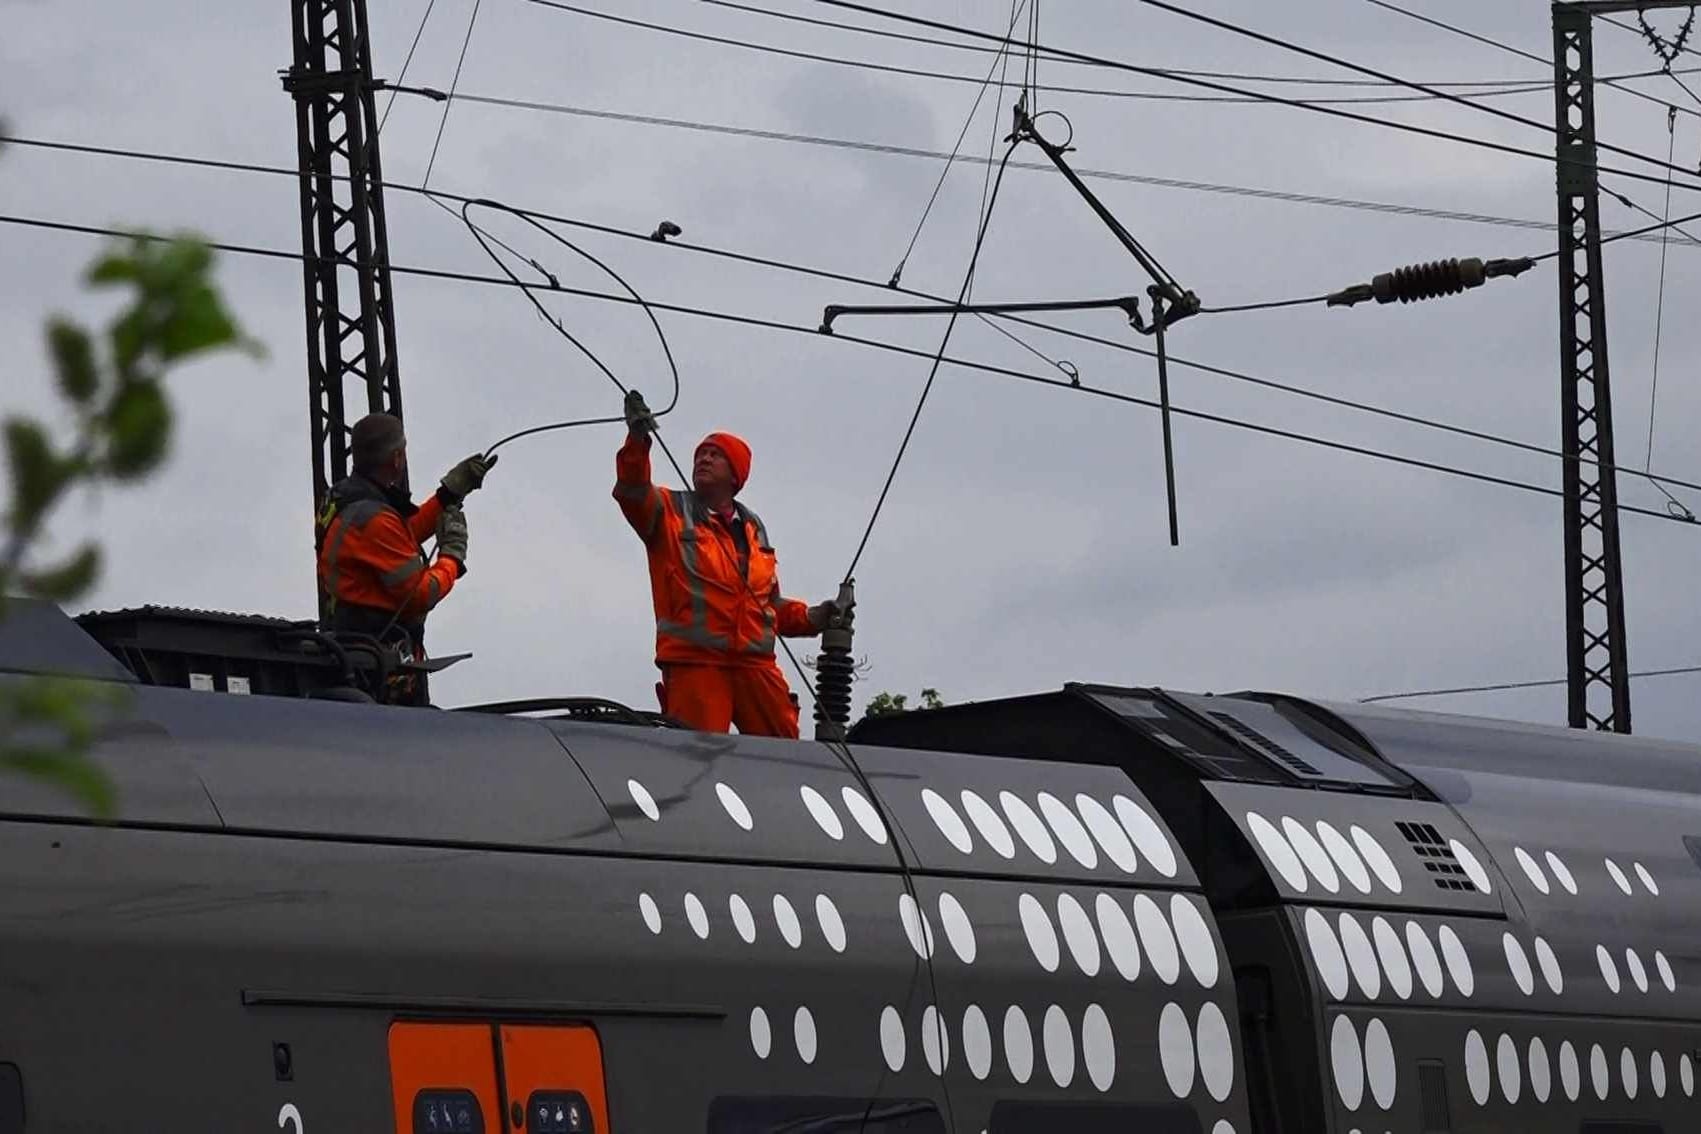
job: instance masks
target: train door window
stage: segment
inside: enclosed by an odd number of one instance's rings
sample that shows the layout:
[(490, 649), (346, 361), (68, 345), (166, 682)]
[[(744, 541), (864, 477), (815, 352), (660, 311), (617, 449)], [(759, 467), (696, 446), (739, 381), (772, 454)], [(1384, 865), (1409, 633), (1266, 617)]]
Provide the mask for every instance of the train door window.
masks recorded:
[(813, 1134), (945, 1134), (946, 1128), (935, 1104), (928, 1100), (880, 1100), (815, 1097), (721, 1097), (711, 1103), (707, 1128), (708, 1134), (780, 1134), (806, 1130)]
[(524, 1134), (606, 1134), (609, 1128), (600, 1041), (590, 1026), (500, 1026), (503, 1083), (515, 1119), (513, 1129)]
[(389, 1049), (395, 1118), (397, 1134), (500, 1134), (502, 1127), (494, 1048), (490, 1026), (482, 1024), (399, 1022), (389, 1028)]

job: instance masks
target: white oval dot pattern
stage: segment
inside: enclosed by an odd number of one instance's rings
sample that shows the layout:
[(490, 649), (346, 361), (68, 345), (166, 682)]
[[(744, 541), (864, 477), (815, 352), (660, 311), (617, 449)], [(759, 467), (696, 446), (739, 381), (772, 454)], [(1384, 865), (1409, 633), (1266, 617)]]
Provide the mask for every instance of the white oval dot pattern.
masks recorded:
[(1220, 967), (1214, 939), (1207, 922), (1195, 904), (1186, 895), (1176, 894), (1171, 899), (1171, 920), (1180, 951), (1195, 980), (1206, 989), (1214, 987), (1218, 978)]
[(1551, 1093), (1551, 1069), (1546, 1049), (1540, 1037), (1533, 1037), (1530, 1042), (1528, 1052), (1529, 1083), (1532, 1095), (1538, 1102), (1547, 1103)]
[(761, 1059), (766, 1060), (771, 1052), (772, 1040), (771, 1026), (765, 1010), (760, 1007), (754, 1007), (751, 1013), (749, 1023), (749, 1031), (753, 1052)]
[(739, 936), (747, 944), (753, 944), (756, 936), (756, 926), (754, 916), (747, 902), (736, 893), (729, 896), (728, 903), (730, 917)]
[(1554, 950), (1544, 938), (1538, 936), (1534, 943), (1537, 960), (1549, 989), (1555, 994), (1562, 994), (1564, 989), (1563, 973)]
[(847, 945), (847, 940), (844, 922), (836, 906), (826, 894), (817, 895), (815, 906), (817, 919), (824, 938), (832, 950), (837, 953), (843, 953)]
[(922, 791), (921, 796), (924, 806), (940, 833), (959, 852), (966, 855), (972, 853), (973, 842), (966, 824), (949, 802), (931, 787)]
[(800, 795), (808, 812), (821, 830), (832, 840), (841, 841), (844, 836), (843, 823), (829, 802), (813, 787), (805, 785), (800, 788)]
[(928, 1005), (923, 1012), (921, 1020), (921, 1038), (924, 1057), (930, 1071), (937, 1077), (942, 1076), (949, 1062), (949, 1038), (946, 1033), (942, 1017), (934, 1005)]
[(1006, 1063), (1015, 1082), (1019, 1084), (1026, 1084), (1031, 1077), (1034, 1064), (1034, 1052), (1031, 1028), (1025, 1014), (1020, 1007), (1012, 1006), (1006, 1012), (1003, 1027), (1003, 1038)]
[(958, 957), (964, 964), (973, 964), (977, 954), (977, 943), (972, 923), (960, 902), (950, 893), (941, 893), (938, 904), (941, 925), (947, 940)]
[(1197, 1029), (1197, 1062), (1200, 1081), (1212, 1099), (1219, 1103), (1225, 1103), (1233, 1089), (1234, 1075), (1234, 1059), (1232, 1039), (1225, 1016), (1216, 1002), (1207, 1002), (1200, 1011)]
[(907, 1046), (904, 1023), (901, 1015), (895, 1007), (887, 1005), (882, 1012), (879, 1028), (880, 1042), (883, 1056), (889, 1069), (895, 1073), (902, 1071), (905, 1064)]
[(1085, 910), (1073, 895), (1066, 893), (1059, 896), (1057, 903), (1058, 923), (1062, 930), (1064, 940), (1078, 968), (1088, 977), (1097, 976), (1100, 967), (1101, 957), (1099, 941), (1092, 922)]
[(1396, 1099), (1398, 1083), (1397, 1061), (1391, 1038), (1382, 1020), (1373, 1017), (1367, 1024), (1363, 1039), (1363, 1046), (1366, 1065), (1365, 1079), (1372, 1097), (1378, 1107), (1384, 1110), (1391, 1110)]
[(1529, 959), (1521, 944), (1513, 934), (1509, 932), (1503, 935), (1503, 946), (1509, 969), (1520, 991), (1527, 997), (1534, 993), (1534, 975)]
[(1320, 820), (1315, 824), (1318, 839), (1333, 861), (1343, 879), (1360, 894), (1370, 894), (1372, 887), (1370, 872), (1364, 860), (1348, 838), (1327, 821)]
[(1633, 868), (1639, 879), (1650, 894), (1656, 897), (1660, 895), (1660, 888), (1652, 875), (1640, 861), (1633, 863)]
[(1365, 1084), (1364, 1079), (1365, 1069), (1362, 1046), (1352, 1021), (1344, 1015), (1338, 1015), (1332, 1025), (1330, 1047), (1331, 1065), (1336, 1091), (1342, 1104), (1347, 1110), (1356, 1112), (1362, 1104)]
[(1469, 998), (1474, 994), (1474, 973), (1467, 951), (1451, 926), (1444, 925), (1439, 928), (1438, 934), (1443, 960), (1455, 986), (1464, 997)]
[(1162, 1010), (1159, 1021), (1159, 1047), (1160, 1063), (1168, 1086), (1175, 1098), (1186, 1098), (1192, 1091), (1196, 1067), (1194, 1044), (1185, 1012), (1179, 1004), (1170, 1001)]
[(1547, 866), (1561, 886), (1572, 896), (1576, 896), (1579, 892), (1575, 878), (1568, 866), (1564, 862), (1554, 851), (1549, 851), (1544, 854)]
[(1569, 1040), (1562, 1042), (1559, 1059), (1562, 1088), (1568, 1100), (1572, 1102), (1579, 1101), (1581, 1090), (1581, 1077), (1579, 1060), (1575, 1048)]
[(708, 939), (710, 928), (706, 910), (702, 902), (695, 894), (687, 893), (684, 898), (684, 906), (689, 924), (693, 932), (701, 939)]
[(1413, 991), (1413, 977), (1411, 967), (1398, 934), (1385, 918), (1378, 916), (1372, 922), (1372, 937), (1389, 989), (1401, 1000), (1409, 999)]
[(1338, 893), (1340, 889), (1340, 879), (1332, 859), (1309, 829), (1291, 816), (1284, 816), (1282, 822), (1282, 831), (1312, 878), (1328, 893)]
[(1265, 858), (1290, 889), (1304, 894), (1309, 886), (1307, 873), (1299, 857), (1282, 833), (1262, 815), (1256, 812), (1248, 812), (1246, 818), (1248, 829), (1252, 834)]
[(1095, 912), (1106, 953), (1122, 978), (1131, 982), (1139, 977), (1142, 968), (1138, 938), (1128, 915), (1111, 895), (1100, 892), (1095, 901)]
[(1473, 1099), (1479, 1107), (1488, 1104), (1492, 1089), (1492, 1076), (1486, 1044), (1480, 1033), (1472, 1028), (1466, 1035), (1464, 1054), (1467, 1082)]
[(1350, 991), (1348, 966), (1345, 954), (1327, 918), (1317, 908), (1307, 908), (1304, 921), (1308, 944), (1320, 978), (1331, 997), (1336, 1000), (1343, 1000)]
[(1341, 941), (1349, 967), (1363, 995), (1374, 1001), (1381, 993), (1381, 971), (1374, 947), (1363, 927), (1352, 914), (1342, 913), (1338, 922)]
[(885, 845), (888, 840), (887, 830), (877, 810), (869, 800), (853, 787), (846, 786), (841, 789), (841, 797), (849, 814), (866, 836), (877, 845)]
[(1055, 1084), (1061, 1088), (1068, 1088), (1073, 1081), (1076, 1063), (1076, 1056), (1074, 1038), (1068, 1019), (1062, 1008), (1053, 1004), (1048, 1008), (1043, 1020), (1042, 1030), (1044, 1051), (1048, 1070)]
[(1516, 1043), (1508, 1034), (1502, 1034), (1499, 1038), (1496, 1051), (1496, 1062), (1501, 1084), (1502, 1095), (1509, 1104), (1516, 1104), (1521, 1096), (1522, 1086), (1521, 1064)]
[(1461, 866), (1476, 888), (1484, 894), (1492, 893), (1491, 881), (1484, 867), (1471, 849), (1457, 839), (1449, 839), (1449, 846)]
[(798, 1007), (794, 1017), (794, 1042), (800, 1059), (806, 1064), (813, 1064), (816, 1057), (818, 1038), (812, 1012), (806, 1007)]
[(753, 818), (748, 807), (738, 793), (729, 785), (723, 782), (717, 782), (715, 786), (716, 793), (723, 808), (727, 814), (738, 827), (747, 832), (753, 830)]
[(1403, 891), (1403, 880), (1393, 860), (1375, 837), (1363, 827), (1355, 824), (1350, 827), (1350, 834), (1356, 847), (1379, 881), (1393, 893), (1398, 894)]
[(1522, 846), (1514, 847), (1514, 853), (1517, 861), (1532, 884), (1541, 894), (1546, 895), (1551, 892), (1551, 885), (1541, 867), (1536, 861)]
[(1088, 870), (1096, 868), (1098, 860), (1096, 848), (1085, 827), (1073, 812), (1060, 799), (1048, 792), (1040, 792), (1037, 798), (1041, 812), (1059, 841), (1077, 863)]
[(1114, 815), (1097, 800), (1081, 792), (1075, 799), (1076, 811), (1106, 858), (1125, 874), (1134, 874), (1138, 869), (1138, 860), (1134, 845)]
[(642, 783), (635, 779), (628, 779), (627, 786), (629, 795), (642, 814), (653, 823), (659, 821), (660, 816), (658, 807), (652, 795)]
[(1422, 926), (1417, 921), (1409, 921), (1406, 926), (1406, 940), (1414, 969), (1429, 996), (1438, 998), (1445, 992), (1445, 982), (1440, 958), (1432, 942)]
[(1174, 985), (1179, 977), (1181, 963), (1178, 945), (1172, 931), (1154, 900), (1145, 894), (1138, 894), (1133, 904), (1136, 927), (1153, 971), (1165, 985)]
[(1668, 992), (1675, 992), (1677, 987), (1674, 970), (1664, 952), (1656, 950), (1655, 955), (1655, 963), (1662, 982)]
[(1139, 857), (1166, 878), (1174, 878), (1178, 871), (1178, 862), (1174, 851), (1162, 829), (1147, 811), (1129, 797), (1119, 794), (1112, 798), (1112, 805), (1119, 821), (1131, 840)]
[(972, 790), (963, 790), (960, 798), (962, 810), (986, 844), (1005, 860), (1013, 859), (1016, 853), (1015, 842), (1008, 827), (993, 807), (983, 798)]
[(933, 954), (934, 942), (933, 930), (912, 895), (907, 892), (899, 896), (900, 920), (907, 939), (918, 956), (924, 960), (930, 959)]
[(1637, 952), (1632, 948), (1627, 948), (1625, 952), (1626, 960), (1626, 968), (1639, 992), (1645, 993), (1650, 989), (1646, 970)]
[(1035, 959), (1046, 972), (1056, 972), (1060, 964), (1061, 952), (1056, 932), (1044, 907), (1033, 895), (1024, 893), (1018, 900), (1018, 912), (1028, 945)]
[(784, 895), (776, 894), (772, 904), (775, 921), (781, 935), (789, 947), (796, 949), (802, 946), (802, 927), (799, 917), (790, 901)]
[(639, 906), (640, 912), (646, 926), (651, 933), (659, 935), (662, 930), (662, 922), (660, 912), (656, 902), (648, 893), (641, 893), (639, 897)]
[(1102, 1007), (1094, 1003), (1085, 1010), (1081, 1028), (1082, 1062), (1094, 1087), (1101, 1093), (1109, 1091), (1114, 1084), (1116, 1068), (1116, 1052), (1114, 1034), (1108, 1015)]
[(999, 797), (1000, 804), (1011, 826), (1029, 850), (1046, 865), (1054, 865), (1057, 860), (1057, 849), (1048, 829), (1037, 813), (1021, 798), (1008, 791), (1001, 791)]
[(984, 1013), (977, 1005), (971, 1005), (965, 1012), (962, 1027), (962, 1046), (965, 1063), (977, 1080), (985, 1080), (991, 1071), (993, 1052), (991, 1033)]
[(1612, 858), (1605, 858), (1604, 865), (1612, 880), (1625, 896), (1633, 896), (1633, 891), (1628, 879), (1617, 863)]
[(1621, 991), (1621, 981), (1615, 960), (1611, 954), (1604, 945), (1598, 945), (1596, 952), (1597, 961), (1602, 977), (1608, 988), (1615, 995)]
[(1594, 1091), (1598, 1100), (1604, 1101), (1609, 1097), (1611, 1085), (1609, 1061), (1601, 1044), (1594, 1044), (1591, 1050), (1590, 1062), (1591, 1080)]

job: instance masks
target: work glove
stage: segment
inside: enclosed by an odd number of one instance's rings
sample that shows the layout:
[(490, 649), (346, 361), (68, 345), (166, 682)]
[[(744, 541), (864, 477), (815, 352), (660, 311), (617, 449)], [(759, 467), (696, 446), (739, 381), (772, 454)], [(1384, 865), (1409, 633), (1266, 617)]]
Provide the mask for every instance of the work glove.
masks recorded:
[[(836, 600), (827, 600), (808, 609), (811, 626), (818, 632), (826, 630), (830, 625), (833, 619), (839, 616), (841, 612)], [(855, 605), (853, 601), (843, 612), (843, 624), (848, 626), (854, 615)]]
[(464, 570), (468, 548), (468, 526), (464, 511), (458, 507), (444, 507), (436, 528), (437, 555), (456, 561)]
[(452, 498), (452, 502), (457, 504), (472, 492), (482, 487), (485, 476), (500, 458), (495, 456), (486, 457), (478, 453), (458, 463), (442, 478), (441, 485), (446, 495)]
[(634, 388), (626, 394), (624, 402), (624, 416), (630, 432), (639, 436), (654, 433), (658, 428), (656, 417), (647, 405), (641, 393)]

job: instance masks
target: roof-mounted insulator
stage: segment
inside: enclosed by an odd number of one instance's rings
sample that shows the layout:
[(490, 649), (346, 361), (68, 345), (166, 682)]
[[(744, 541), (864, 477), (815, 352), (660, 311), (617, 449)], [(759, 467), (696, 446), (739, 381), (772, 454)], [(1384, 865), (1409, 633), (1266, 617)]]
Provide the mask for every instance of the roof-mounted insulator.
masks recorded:
[(1327, 297), (1328, 306), (1351, 306), (1372, 299), (1382, 304), (1395, 302), (1408, 303), (1454, 295), (1468, 289), (1479, 287), (1490, 278), (1518, 275), (1534, 266), (1535, 261), (1528, 258), (1489, 260), (1474, 258), (1452, 259), (1404, 267), (1393, 272), (1377, 275), (1371, 283), (1355, 285)]

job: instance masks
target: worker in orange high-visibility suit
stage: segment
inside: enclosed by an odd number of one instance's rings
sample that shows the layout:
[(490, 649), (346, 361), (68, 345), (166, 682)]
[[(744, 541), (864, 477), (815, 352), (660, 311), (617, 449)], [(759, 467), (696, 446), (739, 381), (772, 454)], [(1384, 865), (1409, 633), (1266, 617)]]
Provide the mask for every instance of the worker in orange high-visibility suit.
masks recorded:
[[(474, 455), (459, 463), (444, 476), (438, 490), (420, 506), (412, 503), (404, 487), (407, 477), (406, 439), (400, 420), (387, 414), (371, 414), (358, 421), (350, 434), (354, 473), (332, 487), (319, 522), (318, 576), (330, 610), (327, 629), (383, 637), (399, 626), (408, 636), (412, 655), (423, 656), (425, 616), (443, 599), (466, 572), (468, 533), (462, 505), (466, 495), (479, 488), (497, 458)], [(426, 555), (422, 544), (435, 533), (437, 540), (435, 563)]]
[(635, 390), (626, 398), (627, 437), (617, 456), (614, 498), (646, 546), (657, 627), (656, 661), (664, 677), (659, 689), (663, 712), (696, 730), (726, 732), (734, 723), (742, 734), (797, 738), (799, 712), (774, 658), (775, 636), (810, 637), (820, 634), (837, 608), (831, 601), (812, 606), (782, 596), (776, 574), (776, 557), (761, 519), (733, 498), (750, 476), (751, 451), (745, 442), (730, 433), (710, 433), (695, 450), (691, 492), (658, 487), (651, 479), (650, 446), (656, 420)]

